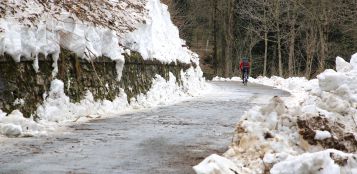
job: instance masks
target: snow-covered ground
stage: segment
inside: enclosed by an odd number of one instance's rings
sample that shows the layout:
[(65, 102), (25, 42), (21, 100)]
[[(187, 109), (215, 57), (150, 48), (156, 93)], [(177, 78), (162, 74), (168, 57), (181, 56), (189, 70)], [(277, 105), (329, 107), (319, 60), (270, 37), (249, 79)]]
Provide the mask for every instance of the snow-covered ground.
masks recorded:
[[(285, 79), (279, 77), (250, 79), (251, 82), (272, 86), (288, 91), (293, 95), (289, 97), (274, 97), (267, 106), (257, 106), (246, 112), (236, 126), (235, 135), (229, 150), (224, 154), (224, 158), (213, 156), (194, 167), (197, 174), (238, 173), (270, 173), (274, 174), (305, 173), (337, 174), (342, 173), (357, 173), (357, 141), (356, 136), (357, 126), (357, 52), (351, 58), (349, 63), (337, 56), (336, 61), (336, 70), (329, 69), (318, 75), (317, 79), (309, 80), (297, 77)], [(231, 162), (235, 163), (233, 167)]]
[[(16, 62), (23, 60), (33, 60), (33, 67), (35, 71), (39, 71), (38, 55), (42, 54), (46, 56), (50, 55), (54, 61), (52, 75), (55, 79), (58, 71), (57, 62), (61, 48), (68, 49), (84, 59), (90, 61), (100, 56), (107, 56), (117, 64), (118, 77), (120, 81), (124, 64), (124, 53), (128, 54), (132, 50), (137, 51), (146, 59), (155, 59), (165, 63), (179, 62), (184, 63), (194, 63), (198, 65), (198, 55), (194, 53), (185, 47), (185, 41), (179, 38), (178, 28), (172, 23), (167, 7), (158, 0), (140, 0), (136, 1), (128, 0), (119, 1), (115, 0), (107, 1), (45, 1), (28, 0), (26, 1), (1, 1), (0, 6), (2, 10), (0, 14), (0, 55), (10, 54)], [(103, 117), (134, 109), (151, 107), (180, 101), (189, 96), (199, 95), (200, 91), (207, 87), (202, 75), (201, 69), (197, 67), (181, 72), (183, 86), (177, 86), (175, 77), (171, 74), (169, 82), (159, 76), (154, 79), (153, 86), (147, 94), (140, 95), (129, 104), (123, 91), (113, 102), (105, 100), (95, 102), (92, 95), (89, 91), (80, 103), (71, 103), (69, 97), (65, 95), (63, 82), (57, 79), (52, 81), (50, 89), (44, 96), (45, 101), (37, 110), (38, 119), (34, 122), (33, 118), (27, 119), (23, 117), (22, 113), (16, 110), (11, 113), (5, 113), (0, 110), (0, 134), (8, 136), (29, 136), (46, 134), (47, 132), (56, 130), (61, 124), (85, 121), (92, 118)], [(23, 100), (19, 99), (15, 103), (23, 103)]]

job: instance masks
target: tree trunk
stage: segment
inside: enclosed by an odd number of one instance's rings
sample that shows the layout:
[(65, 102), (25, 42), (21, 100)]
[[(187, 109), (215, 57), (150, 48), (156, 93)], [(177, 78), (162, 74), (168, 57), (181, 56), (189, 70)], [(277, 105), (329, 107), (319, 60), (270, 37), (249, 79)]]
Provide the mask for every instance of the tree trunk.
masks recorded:
[(316, 33), (315, 31), (311, 26), (310, 31), (307, 31), (306, 36), (306, 62), (305, 77), (309, 79), (311, 76), (312, 64), (314, 56), (316, 45)]
[(292, 30), (289, 47), (288, 66), (289, 75), (290, 77), (294, 75), (294, 58), (295, 42), (295, 32), (294, 30), (296, 29), (292, 29)]
[(216, 0), (213, 0), (213, 6), (214, 10), (213, 17), (213, 36), (214, 34), (213, 52), (212, 63), (214, 71), (214, 74), (217, 75), (218, 71), (218, 62), (217, 58), (218, 54), (217, 45), (217, 35), (218, 31), (217, 26), (217, 11), (218, 5)]
[(295, 75), (294, 69), (294, 65), (295, 49), (295, 42), (296, 34), (295, 30), (296, 20), (296, 4), (294, 0), (293, 8), (291, 16), (290, 31), (289, 49), (288, 62), (288, 71), (289, 77)]
[(277, 50), (276, 52), (277, 48), (277, 46), (278, 45), (274, 44), (273, 49), (273, 58), (271, 62), (271, 69), (270, 67), (271, 71), (271, 74), (272, 76), (277, 75), (276, 72), (276, 64)]
[(267, 10), (265, 6), (266, 6), (266, 0), (264, 0), (264, 14), (263, 18), (264, 16), (263, 22), (264, 20), (264, 41), (265, 45), (264, 48), (265, 46), (264, 57), (264, 63), (263, 72), (263, 76), (266, 76), (267, 72), (267, 64), (268, 48), (268, 35), (267, 18)]
[(322, 72), (325, 68), (325, 56), (326, 58), (325, 51), (326, 50), (325, 43), (326, 45), (325, 41), (325, 38), (323, 28), (323, 26), (319, 26), (319, 40), (320, 44), (318, 45), (320, 45), (319, 54), (319, 72)]
[(280, 24), (280, 0), (277, 0), (275, 15), (277, 34), (277, 38), (278, 54), (278, 60), (279, 76), (282, 77), (283, 75), (282, 63), (281, 46), (281, 41)]
[(266, 76), (267, 68), (267, 61), (268, 47), (268, 34), (266, 31), (264, 34), (265, 47), (264, 58), (264, 65), (263, 76)]
[(320, 1), (321, 8), (322, 12), (320, 14), (320, 24), (318, 25), (319, 39), (319, 47), (320, 45), (319, 54), (319, 65), (318, 69), (320, 73), (321, 72), (325, 69), (326, 53), (327, 48), (325, 33), (325, 28), (327, 25), (327, 20), (328, 22), (326, 11), (326, 2), (324, 1)]
[(253, 61), (252, 50), (253, 46), (251, 45), (249, 49), (249, 54), (250, 64), (250, 68), (249, 71), (250, 69), (249, 75), (253, 74), (252, 73)]
[(278, 54), (279, 70), (279, 76), (282, 77), (283, 75), (282, 62), (281, 47), (280, 29), (278, 29), (278, 34), (277, 32), (278, 38), (278, 42), (277, 40), (278, 44), (277, 42), (278, 46)]
[(225, 35), (225, 39), (226, 45), (225, 50), (226, 48), (225, 55), (225, 60), (226, 58), (225, 65), (225, 77), (229, 77), (231, 75), (232, 71), (232, 61), (233, 35), (233, 24), (234, 24), (233, 20), (234, 6), (233, 7), (234, 0), (229, 0), (227, 3), (227, 10), (226, 14)]

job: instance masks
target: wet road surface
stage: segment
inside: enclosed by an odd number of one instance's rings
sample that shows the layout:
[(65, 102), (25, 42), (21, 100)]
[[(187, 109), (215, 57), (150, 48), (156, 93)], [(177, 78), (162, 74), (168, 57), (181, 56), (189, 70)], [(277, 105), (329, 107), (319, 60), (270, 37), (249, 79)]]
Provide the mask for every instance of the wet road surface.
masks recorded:
[(262, 105), (275, 95), (287, 97), (288, 93), (265, 86), (250, 84), (247, 88), (238, 82), (209, 82), (217, 89), (206, 95), (202, 96), (170, 106), (165, 106), (116, 116), (112, 118), (96, 120), (86, 123), (71, 126), (67, 132), (46, 137), (41, 137), (6, 139), (0, 141), (0, 173), (96, 173), (147, 174), (165, 174), (169, 173), (180, 174), (189, 174), (194, 173), (192, 167), (209, 155), (213, 153), (221, 154), (226, 151), (233, 135), (234, 127), (243, 113), (255, 105)]

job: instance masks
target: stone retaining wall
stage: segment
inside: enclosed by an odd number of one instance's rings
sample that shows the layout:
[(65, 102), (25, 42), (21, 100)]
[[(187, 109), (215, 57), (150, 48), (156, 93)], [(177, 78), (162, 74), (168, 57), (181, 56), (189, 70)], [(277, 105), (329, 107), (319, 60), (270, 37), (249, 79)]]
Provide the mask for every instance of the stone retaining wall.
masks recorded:
[[(78, 58), (75, 54), (65, 50), (62, 50), (58, 64), (59, 71), (57, 77), (65, 83), (65, 92), (73, 102), (79, 102), (84, 96), (87, 90), (91, 91), (96, 100), (102, 99), (113, 100), (120, 92), (121, 87), (128, 96), (128, 100), (133, 97), (141, 93), (146, 93), (151, 87), (153, 79), (157, 73), (166, 79), (169, 79), (169, 72), (173, 73), (176, 77), (180, 85), (180, 72), (189, 68), (192, 64), (183, 64), (179, 63), (175, 64), (163, 64), (158, 61), (151, 61), (143, 60), (139, 53), (134, 52), (130, 55), (125, 56), (125, 64), (122, 77), (120, 81), (117, 80), (117, 75), (115, 63), (109, 59), (104, 57), (96, 59), (95, 61), (91, 62)], [(43, 102), (44, 94), (49, 90), (52, 79), (52, 59), (49, 55), (46, 60), (43, 55), (39, 57), (39, 73), (35, 72), (32, 65), (34, 61), (23, 61), (19, 63), (15, 63), (9, 55), (0, 56), (0, 109), (8, 113), (17, 108), (27, 117), (35, 113), (37, 107)], [(24, 99), (24, 104), (13, 102), (17, 99)]]

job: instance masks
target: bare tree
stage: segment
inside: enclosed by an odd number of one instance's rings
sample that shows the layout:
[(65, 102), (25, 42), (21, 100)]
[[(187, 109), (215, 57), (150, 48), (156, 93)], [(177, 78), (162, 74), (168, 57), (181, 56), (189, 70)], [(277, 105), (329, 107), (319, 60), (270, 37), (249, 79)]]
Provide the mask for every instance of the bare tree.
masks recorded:
[(288, 8), (288, 17), (289, 23), (288, 21), (289, 28), (288, 39), (289, 37), (288, 46), (289, 51), (288, 56), (288, 75), (291, 76), (295, 75), (294, 68), (295, 49), (296, 30), (297, 18), (298, 9), (297, 2), (299, 0), (290, 0), (287, 6)]
[[(357, 0), (208, 0), (166, 0), (189, 4), (189, 12), (185, 12), (188, 23), (182, 23), (183, 27), (179, 27), (191, 32), (187, 36), (190, 46), (194, 50), (198, 50), (204, 49), (208, 56), (216, 75), (230, 76), (236, 71), (239, 60), (242, 55), (249, 55), (252, 59), (254, 66), (258, 73), (265, 76), (277, 74), (280, 76), (285, 76), (302, 75), (310, 78), (326, 68), (330, 68), (335, 65), (333, 59), (338, 55), (350, 55), (353, 51), (357, 50), (357, 27)], [(184, 11), (185, 7), (181, 10), (177, 11)]]

